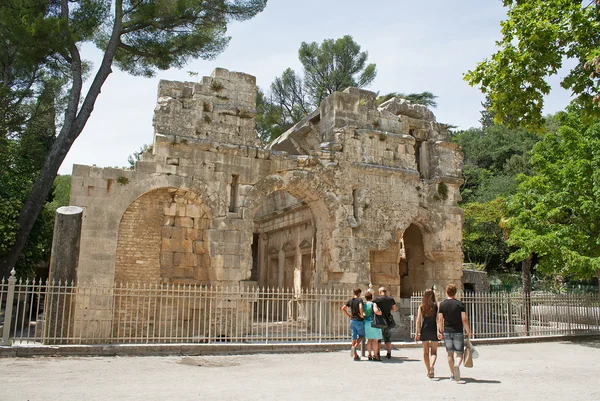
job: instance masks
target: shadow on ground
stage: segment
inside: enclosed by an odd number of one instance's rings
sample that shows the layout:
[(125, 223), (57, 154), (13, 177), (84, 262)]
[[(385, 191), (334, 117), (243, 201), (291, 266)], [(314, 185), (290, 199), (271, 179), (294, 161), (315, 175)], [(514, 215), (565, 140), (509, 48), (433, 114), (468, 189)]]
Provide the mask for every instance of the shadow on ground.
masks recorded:
[(567, 344), (571, 344), (600, 349), (600, 338), (595, 338), (595, 339), (575, 340), (566, 342)]

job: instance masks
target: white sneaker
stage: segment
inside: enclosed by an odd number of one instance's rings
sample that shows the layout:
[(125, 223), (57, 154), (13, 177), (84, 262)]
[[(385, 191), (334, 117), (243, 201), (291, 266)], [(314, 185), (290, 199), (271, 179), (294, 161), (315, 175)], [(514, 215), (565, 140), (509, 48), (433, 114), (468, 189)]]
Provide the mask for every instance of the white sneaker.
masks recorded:
[(455, 366), (454, 368), (454, 372), (453, 377), (454, 375), (454, 380), (459, 381), (461, 377), (460, 375), (460, 371), (459, 366)]

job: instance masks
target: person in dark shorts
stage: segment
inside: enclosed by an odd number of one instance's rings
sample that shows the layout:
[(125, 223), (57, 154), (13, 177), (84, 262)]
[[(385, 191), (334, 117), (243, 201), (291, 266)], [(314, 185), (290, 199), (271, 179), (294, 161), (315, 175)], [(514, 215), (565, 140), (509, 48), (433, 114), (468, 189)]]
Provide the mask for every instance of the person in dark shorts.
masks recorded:
[[(438, 338), (444, 340), (448, 356), (448, 363), (451, 373), (450, 378), (457, 381), (460, 380), (460, 371), (459, 367), (462, 362), (464, 349), (464, 336), (463, 332), (466, 331), (467, 338), (471, 338), (472, 334), (468, 322), (465, 304), (455, 298), (457, 287), (453, 284), (448, 284), (446, 289), (447, 299), (440, 303), (438, 314)], [(454, 357), (456, 352), (456, 362)]]
[(397, 310), (396, 306), (396, 302), (394, 298), (389, 296), (385, 287), (380, 287), (379, 292), (380, 296), (374, 299), (373, 301), (382, 312), (388, 322), (388, 327), (382, 329), (382, 334), (383, 340), (386, 346), (387, 353), (386, 358), (391, 360), (391, 329), (396, 326), (390, 312), (394, 312)]
[[(357, 352), (357, 349), (365, 336), (364, 323), (363, 301), (361, 297), (361, 289), (356, 287), (353, 291), (353, 298), (348, 301), (341, 309), (350, 319), (350, 325), (352, 340), (352, 344), (351, 353), (355, 361), (360, 361), (360, 357)], [(351, 312), (347, 312), (349, 308)]]
[(419, 308), (416, 323), (416, 331), (415, 341), (422, 341), (423, 347), (424, 362), (427, 369), (427, 375), (430, 379), (434, 377), (434, 368), (437, 358), (438, 337), (437, 322), (438, 306), (435, 298), (435, 294), (432, 289), (428, 289), (423, 293), (422, 302)]

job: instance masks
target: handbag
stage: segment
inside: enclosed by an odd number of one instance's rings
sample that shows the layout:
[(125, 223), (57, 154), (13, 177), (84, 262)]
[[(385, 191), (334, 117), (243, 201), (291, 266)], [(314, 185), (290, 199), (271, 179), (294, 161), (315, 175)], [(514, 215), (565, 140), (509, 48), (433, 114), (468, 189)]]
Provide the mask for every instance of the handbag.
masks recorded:
[(475, 348), (470, 340), (467, 343), (471, 353), (473, 359), (477, 359), (479, 357), (479, 353), (478, 352)]
[(376, 328), (382, 329), (388, 327), (388, 322), (383, 314), (381, 315), (373, 314), (373, 317), (371, 323), (371, 327)]
[(468, 368), (472, 368), (473, 366), (473, 355), (469, 340), (468, 342), (467, 340), (467, 345), (465, 348), (464, 352), (463, 363), (464, 367)]

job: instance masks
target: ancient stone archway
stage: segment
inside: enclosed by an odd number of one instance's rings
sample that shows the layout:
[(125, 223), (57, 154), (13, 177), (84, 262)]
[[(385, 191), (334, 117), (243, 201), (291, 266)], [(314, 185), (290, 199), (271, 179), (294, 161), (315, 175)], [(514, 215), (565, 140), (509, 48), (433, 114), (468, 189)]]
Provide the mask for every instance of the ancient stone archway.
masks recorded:
[[(332, 208), (337, 202), (336, 196), (324, 190), (319, 178), (310, 172), (294, 170), (266, 177), (258, 182), (248, 193), (242, 206), (245, 218), (252, 218), (255, 222), (253, 241), (259, 241), (257, 252), (253, 252), (259, 259), (260, 263), (253, 263), (259, 285), (285, 287), (291, 285), (295, 288), (315, 288), (327, 282), (327, 273), (323, 267), (330, 256), (324, 243), (332, 229), (333, 214)], [(262, 217), (272, 221), (279, 219), (271, 231), (266, 223), (261, 221)], [(269, 232), (274, 237), (269, 241)], [(279, 217), (274, 216), (273, 212), (278, 213)]]
[(424, 245), (423, 235), (420, 228), (416, 224), (411, 224), (404, 232), (402, 236), (402, 240), (404, 247), (403, 257), (399, 263), (400, 281), (400, 296), (404, 298), (409, 297), (416, 291), (421, 291), (425, 290), (427, 285), (433, 284), (433, 274), (431, 266), (428, 266)]
[(309, 207), (287, 192), (278, 191), (271, 194), (257, 210), (254, 215), (253, 256), (253, 271), (252, 276), (256, 277), (259, 287), (268, 287), (293, 288), (297, 290), (314, 288), (314, 239), (315, 235), (314, 224), (314, 217)]
[(141, 279), (152, 282), (203, 283), (211, 282), (210, 269), (211, 260), (206, 247), (206, 230), (210, 228), (212, 223), (209, 211), (195, 192), (177, 188), (160, 188), (145, 193), (132, 202), (123, 214), (119, 225), (115, 267), (115, 282), (133, 282)]

